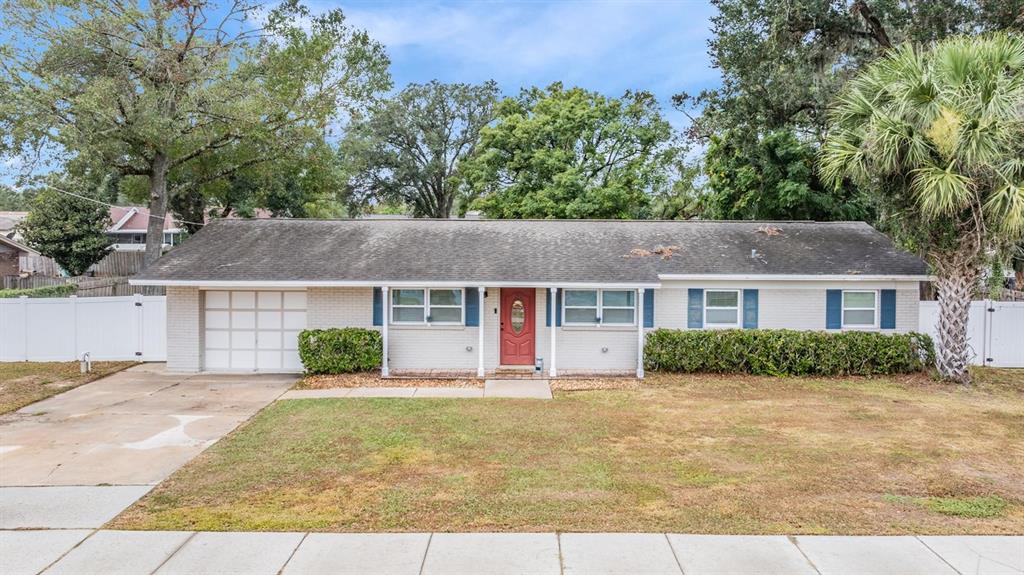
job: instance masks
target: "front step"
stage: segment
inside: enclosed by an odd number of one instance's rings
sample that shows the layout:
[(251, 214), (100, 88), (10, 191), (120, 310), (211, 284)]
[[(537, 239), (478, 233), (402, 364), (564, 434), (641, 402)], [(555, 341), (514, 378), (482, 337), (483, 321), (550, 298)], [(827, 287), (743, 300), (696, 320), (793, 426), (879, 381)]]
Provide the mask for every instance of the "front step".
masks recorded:
[(535, 367), (531, 365), (504, 365), (502, 366), (498, 366), (493, 372), (495, 376), (504, 377), (532, 377), (535, 373)]

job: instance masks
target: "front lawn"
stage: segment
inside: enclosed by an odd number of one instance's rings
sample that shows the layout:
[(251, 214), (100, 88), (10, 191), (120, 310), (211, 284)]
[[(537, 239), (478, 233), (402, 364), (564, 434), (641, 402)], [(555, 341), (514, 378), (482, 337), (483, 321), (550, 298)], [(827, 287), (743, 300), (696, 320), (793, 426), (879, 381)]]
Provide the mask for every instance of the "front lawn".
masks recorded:
[(1024, 371), (979, 371), (980, 383), (970, 390), (932, 382), (921, 376), (867, 379), (778, 379), (749, 377), (651, 376), (641, 389), (558, 392), (554, 401), (492, 400), (318, 399), (279, 401), (179, 471), (110, 524), (114, 529), (406, 531), (623, 531), (729, 533), (1017, 533), (1024, 531)]
[(30, 404), (74, 388), (136, 364), (136, 362), (92, 362), (92, 372), (85, 374), (80, 373), (80, 363), (76, 362), (8, 362), (0, 363), (0, 414), (8, 413)]

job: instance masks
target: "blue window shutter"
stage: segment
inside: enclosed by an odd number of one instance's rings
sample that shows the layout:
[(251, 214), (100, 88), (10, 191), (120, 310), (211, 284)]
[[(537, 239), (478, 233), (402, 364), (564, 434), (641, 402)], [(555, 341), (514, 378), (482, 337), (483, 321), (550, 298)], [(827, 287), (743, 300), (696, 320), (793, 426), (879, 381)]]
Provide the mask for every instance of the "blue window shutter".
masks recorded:
[(546, 288), (544, 288), (546, 306), (545, 307), (545, 323), (546, 327), (551, 327), (551, 310), (552, 304), (550, 290)]
[(479, 322), (481, 310), (479, 298), (479, 293), (477, 287), (468, 287), (464, 289), (465, 305), (465, 326), (479, 326)]
[(842, 290), (831, 290), (826, 290), (826, 329), (841, 329), (842, 323)]
[(743, 329), (757, 329), (758, 325), (758, 290), (754, 289), (743, 289)]
[(643, 320), (643, 327), (648, 328), (654, 328), (654, 290), (648, 288), (644, 293), (643, 305), (644, 309)]
[(688, 291), (688, 323), (687, 327), (691, 329), (699, 329), (703, 327), (703, 289), (691, 288)]
[(896, 325), (896, 290), (890, 289), (883, 289), (881, 292), (880, 310), (881, 308), (880, 325), (880, 329), (895, 329)]
[(555, 309), (555, 313), (556, 327), (562, 327), (562, 314), (563, 290), (560, 288), (558, 288), (556, 294)]
[(381, 326), (383, 323), (383, 300), (382, 289), (376, 286), (373, 290), (373, 326)]

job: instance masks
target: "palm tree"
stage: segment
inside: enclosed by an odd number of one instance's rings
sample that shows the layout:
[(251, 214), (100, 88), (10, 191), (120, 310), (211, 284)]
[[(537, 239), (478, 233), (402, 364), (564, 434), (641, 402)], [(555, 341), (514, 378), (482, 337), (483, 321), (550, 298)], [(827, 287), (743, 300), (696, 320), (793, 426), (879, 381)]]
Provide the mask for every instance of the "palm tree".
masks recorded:
[(847, 178), (874, 192), (881, 207), (884, 226), (905, 245), (923, 255), (935, 273), (940, 311), (938, 330), (937, 368), (943, 377), (968, 384), (967, 325), (969, 304), (990, 257), (1024, 237), (1024, 36), (1006, 33), (977, 37), (955, 37), (924, 48), (904, 45), (866, 68), (847, 85), (830, 112), (830, 130), (822, 150), (821, 169), (827, 181), (838, 186)]

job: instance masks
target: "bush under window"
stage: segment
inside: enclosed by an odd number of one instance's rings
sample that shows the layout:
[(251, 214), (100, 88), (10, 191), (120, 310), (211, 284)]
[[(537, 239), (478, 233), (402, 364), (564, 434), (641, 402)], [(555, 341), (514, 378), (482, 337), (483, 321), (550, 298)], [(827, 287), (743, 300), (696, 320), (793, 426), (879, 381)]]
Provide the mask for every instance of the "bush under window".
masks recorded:
[(381, 366), (383, 343), (381, 333), (375, 330), (360, 328), (332, 328), (326, 329), (303, 330), (299, 336), (299, 353), (306, 372), (310, 374), (333, 374), (371, 371)]
[(934, 362), (934, 348), (930, 336), (918, 333), (888, 334), (873, 332), (839, 332), (780, 330), (679, 330), (659, 329), (647, 334), (644, 352), (645, 369), (656, 371), (694, 373), (742, 373), (777, 376), (819, 376), (874, 375), (917, 372), (931, 367)]

